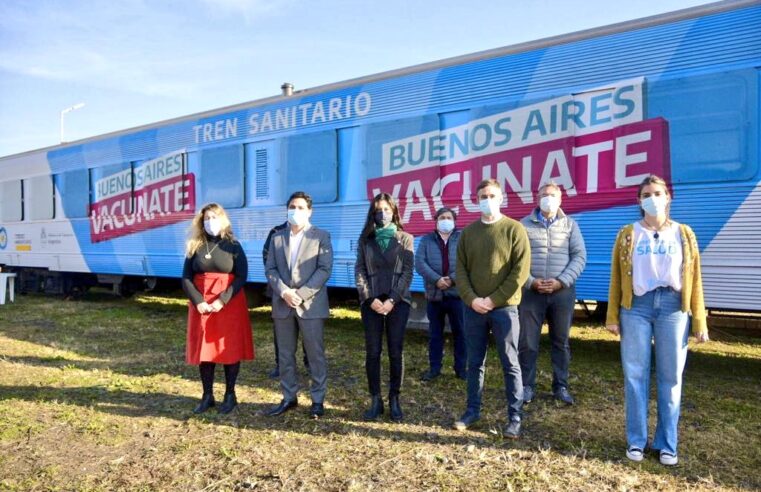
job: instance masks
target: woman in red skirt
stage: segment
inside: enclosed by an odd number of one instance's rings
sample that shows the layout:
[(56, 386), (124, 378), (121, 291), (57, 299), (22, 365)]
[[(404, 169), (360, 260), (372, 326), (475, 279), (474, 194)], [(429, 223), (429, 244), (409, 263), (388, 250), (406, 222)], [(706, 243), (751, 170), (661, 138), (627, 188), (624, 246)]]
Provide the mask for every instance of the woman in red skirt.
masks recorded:
[(224, 365), (226, 388), (224, 399), (218, 411), (223, 414), (229, 413), (237, 404), (235, 385), (241, 360), (252, 360), (254, 356), (252, 333), (245, 294), (242, 290), (247, 278), (247, 259), (239, 242), (234, 239), (229, 218), (223, 208), (215, 202), (204, 206), (193, 219), (186, 247), (186, 257), (183, 270), (183, 288), (189, 298), (186, 356), (187, 364), (199, 365), (203, 394), (200, 404), (194, 409), (194, 413), (201, 413), (214, 406), (213, 383), (216, 362)]

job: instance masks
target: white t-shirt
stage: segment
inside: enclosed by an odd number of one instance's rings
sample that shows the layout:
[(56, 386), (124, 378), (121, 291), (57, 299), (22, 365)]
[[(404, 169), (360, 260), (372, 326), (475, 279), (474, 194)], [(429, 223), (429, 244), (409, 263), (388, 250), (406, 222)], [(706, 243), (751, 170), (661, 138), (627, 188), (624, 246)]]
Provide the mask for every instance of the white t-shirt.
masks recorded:
[(658, 232), (658, 239), (655, 238), (656, 232), (645, 229), (639, 222), (635, 222), (633, 232), (634, 246), (632, 254), (633, 278), (633, 294), (640, 296), (659, 287), (670, 287), (677, 291), (682, 291), (682, 274), (683, 252), (679, 224), (672, 221), (670, 226)]

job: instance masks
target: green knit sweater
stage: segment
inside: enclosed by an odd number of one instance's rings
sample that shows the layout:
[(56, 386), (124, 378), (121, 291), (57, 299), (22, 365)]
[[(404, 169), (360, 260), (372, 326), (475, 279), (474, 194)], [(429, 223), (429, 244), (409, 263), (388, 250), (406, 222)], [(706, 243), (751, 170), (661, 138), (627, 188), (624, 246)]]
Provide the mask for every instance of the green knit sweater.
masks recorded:
[(525, 228), (517, 221), (504, 216), (493, 224), (484, 224), (480, 219), (466, 227), (462, 232), (458, 246), (456, 270), (458, 291), (463, 301), (469, 307), (477, 297), (489, 297), (496, 306), (517, 305), (521, 302), (522, 287), (528, 278), (530, 267), (530, 246)]

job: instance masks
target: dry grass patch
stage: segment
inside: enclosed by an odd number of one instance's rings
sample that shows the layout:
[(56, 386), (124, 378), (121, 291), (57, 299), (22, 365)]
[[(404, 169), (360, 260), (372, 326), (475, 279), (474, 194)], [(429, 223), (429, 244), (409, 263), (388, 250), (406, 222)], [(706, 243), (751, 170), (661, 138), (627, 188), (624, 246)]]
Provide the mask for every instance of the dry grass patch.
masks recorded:
[[(573, 328), (572, 388), (579, 404), (572, 408), (558, 407), (549, 395), (550, 373), (547, 340), (543, 339), (537, 400), (527, 407), (524, 438), (515, 443), (501, 439), (498, 430), (505, 417), (502, 377), (495, 354), (490, 351), (482, 421), (466, 433), (451, 430), (451, 421), (464, 409), (465, 387), (446, 367), (444, 376), (427, 385), (417, 380), (428, 362), (425, 333), (409, 332), (405, 343), (406, 371), (402, 400), (407, 420), (402, 424), (364, 422), (359, 418), (368, 400), (364, 370), (363, 334), (357, 310), (350, 306), (333, 309), (326, 336), (330, 373), (326, 418), (314, 422), (307, 418), (308, 393), (302, 393), (302, 407), (277, 420), (264, 417), (261, 412), (281, 399), (277, 383), (265, 377), (273, 362), (269, 309), (251, 309), (258, 360), (243, 365), (239, 383), (239, 409), (225, 418), (212, 411), (199, 417), (190, 413), (201, 391), (195, 368), (184, 365), (186, 301), (180, 296), (143, 295), (127, 300), (95, 294), (83, 301), (67, 302), (44, 296), (23, 296), (0, 311), (0, 489), (17, 490), (485, 490), (616, 490), (759, 489), (758, 456), (761, 433), (757, 412), (761, 394), (761, 342), (736, 335), (695, 348), (688, 360), (681, 430), (680, 467), (664, 469), (653, 455), (637, 466), (624, 459), (623, 394), (617, 341), (597, 326), (582, 322)], [(222, 394), (220, 367), (216, 390)]]

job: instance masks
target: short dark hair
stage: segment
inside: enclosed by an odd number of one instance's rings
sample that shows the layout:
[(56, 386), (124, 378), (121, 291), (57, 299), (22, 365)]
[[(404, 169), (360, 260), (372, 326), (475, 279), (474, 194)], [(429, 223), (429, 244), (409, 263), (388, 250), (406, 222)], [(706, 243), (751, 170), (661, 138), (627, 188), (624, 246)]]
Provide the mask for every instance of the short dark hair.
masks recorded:
[(439, 220), (437, 219), (443, 214), (448, 212), (452, 214), (454, 220), (456, 221), (457, 217), (457, 216), (456, 212), (452, 209), (448, 207), (443, 207), (439, 209), (438, 209), (435, 214), (435, 220)]
[(294, 199), (301, 198), (305, 200), (307, 204), (308, 209), (312, 209), (312, 199), (310, 195), (302, 191), (297, 191), (292, 193), (288, 199), (286, 206), (289, 207), (291, 203)]
[(477, 187), (476, 192), (476, 193), (480, 192), (480, 190), (488, 186), (493, 186), (501, 190), (502, 189), (500, 184), (499, 183), (496, 179), (491, 178), (489, 179), (485, 179), (480, 182)]

